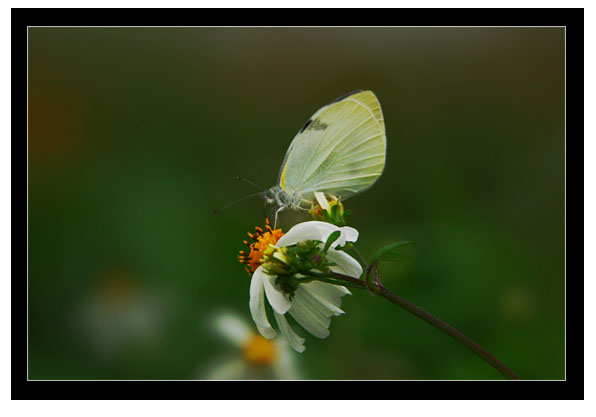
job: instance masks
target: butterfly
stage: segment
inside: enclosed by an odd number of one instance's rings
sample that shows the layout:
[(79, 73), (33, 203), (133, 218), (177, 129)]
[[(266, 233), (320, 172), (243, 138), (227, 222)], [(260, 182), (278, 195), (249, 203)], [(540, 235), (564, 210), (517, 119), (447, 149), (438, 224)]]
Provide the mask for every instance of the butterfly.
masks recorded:
[[(264, 191), (249, 195), (214, 212), (216, 213), (247, 198), (258, 195), (262, 196), (275, 210), (275, 226), (279, 212), (287, 208), (306, 209), (312, 208), (315, 202), (314, 192), (321, 192), (344, 200), (371, 187), (378, 179), (384, 170), (386, 155), (386, 138), (384, 121), (380, 103), (372, 91), (357, 90), (341, 96), (319, 110), (305, 123), (291, 142), (281, 166), (276, 185)], [(262, 188), (248, 180), (236, 177), (258, 188)]]
[(372, 91), (357, 90), (341, 96), (317, 111), (301, 128), (289, 146), (279, 172), (277, 184), (262, 193), (263, 198), (276, 209), (275, 215), (276, 223), (278, 213), (287, 208), (309, 209), (315, 202), (314, 192), (322, 192), (339, 198), (343, 200), (368, 189), (378, 180), (384, 169), (386, 157), (386, 138), (384, 121), (380, 103)]

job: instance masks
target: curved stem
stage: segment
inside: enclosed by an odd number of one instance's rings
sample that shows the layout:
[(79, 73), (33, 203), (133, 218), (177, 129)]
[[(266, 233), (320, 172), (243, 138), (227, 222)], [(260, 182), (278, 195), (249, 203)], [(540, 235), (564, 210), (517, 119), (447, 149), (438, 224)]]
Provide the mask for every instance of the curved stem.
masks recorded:
[(392, 292), (380, 284), (376, 293), (418, 317), (442, 331), (456, 340), (468, 348), (479, 356), (504, 375), (510, 379), (520, 380), (521, 378), (496, 357), (480, 345), (453, 327), (429, 313), (414, 304)]
[(368, 264), (366, 260), (363, 256), (358, 250), (355, 245), (352, 244), (350, 247), (356, 255), (363, 266), (365, 271), (366, 270), (368, 269)]
[(453, 327), (407, 300), (399, 296), (386, 288), (380, 283), (380, 279), (374, 280), (369, 278), (370, 273), (373, 269), (377, 275), (379, 270), (374, 268), (368, 267), (366, 281), (354, 278), (346, 275), (333, 272), (325, 273), (319, 273), (311, 271), (302, 272), (303, 274), (325, 282), (329, 278), (340, 282), (353, 284), (350, 286), (368, 290), (379, 295), (425, 321), (453, 338), (465, 346), (484, 360), (509, 379), (521, 380), (519, 376), (496, 357), (480, 345)]

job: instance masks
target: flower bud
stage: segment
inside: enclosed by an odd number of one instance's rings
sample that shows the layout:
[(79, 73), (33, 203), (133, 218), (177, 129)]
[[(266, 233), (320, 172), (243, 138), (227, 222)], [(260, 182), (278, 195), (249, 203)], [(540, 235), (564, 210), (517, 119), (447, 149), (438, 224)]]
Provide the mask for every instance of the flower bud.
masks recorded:
[(269, 247), (264, 251), (262, 259), (261, 258), (262, 265), (266, 273), (273, 276), (290, 274), (291, 268), (291, 259), (287, 255), (287, 248), (278, 248), (270, 244)]
[(324, 193), (320, 192), (314, 192), (318, 205), (312, 207), (309, 211), (314, 220), (324, 221), (341, 227), (346, 225), (345, 217), (350, 214), (349, 211), (345, 211), (342, 203), (337, 197), (330, 195), (330, 200), (327, 199)]

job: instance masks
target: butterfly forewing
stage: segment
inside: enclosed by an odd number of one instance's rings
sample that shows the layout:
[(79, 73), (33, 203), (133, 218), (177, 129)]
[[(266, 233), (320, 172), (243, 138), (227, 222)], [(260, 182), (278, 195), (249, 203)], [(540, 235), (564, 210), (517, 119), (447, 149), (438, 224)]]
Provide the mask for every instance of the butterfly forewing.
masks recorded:
[(313, 191), (320, 191), (346, 198), (356, 193), (363, 191), (373, 185), (383, 171), (385, 160), (386, 141), (384, 123), (380, 103), (371, 91), (363, 91), (349, 96), (322, 108), (314, 114), (293, 141), (288, 151), (280, 172), (279, 185), (288, 192), (296, 192), (306, 199), (312, 199)]

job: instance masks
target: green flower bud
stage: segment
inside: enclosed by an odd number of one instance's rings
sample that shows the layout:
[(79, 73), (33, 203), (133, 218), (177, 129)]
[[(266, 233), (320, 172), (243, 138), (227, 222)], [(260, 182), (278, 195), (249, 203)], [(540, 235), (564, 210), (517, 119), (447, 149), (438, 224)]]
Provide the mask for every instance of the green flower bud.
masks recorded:
[(328, 200), (324, 193), (320, 192), (315, 192), (315, 197), (318, 203), (318, 205), (312, 207), (309, 211), (314, 220), (323, 221), (342, 227), (346, 225), (345, 217), (346, 217), (350, 214), (350, 210), (345, 210), (343, 205), (337, 197), (330, 195), (331, 200)]
[(261, 258), (263, 268), (267, 274), (273, 276), (290, 274), (292, 270), (292, 259), (287, 254), (288, 248), (284, 247), (282, 248), (278, 248), (270, 244), (269, 247), (264, 251), (262, 260)]

